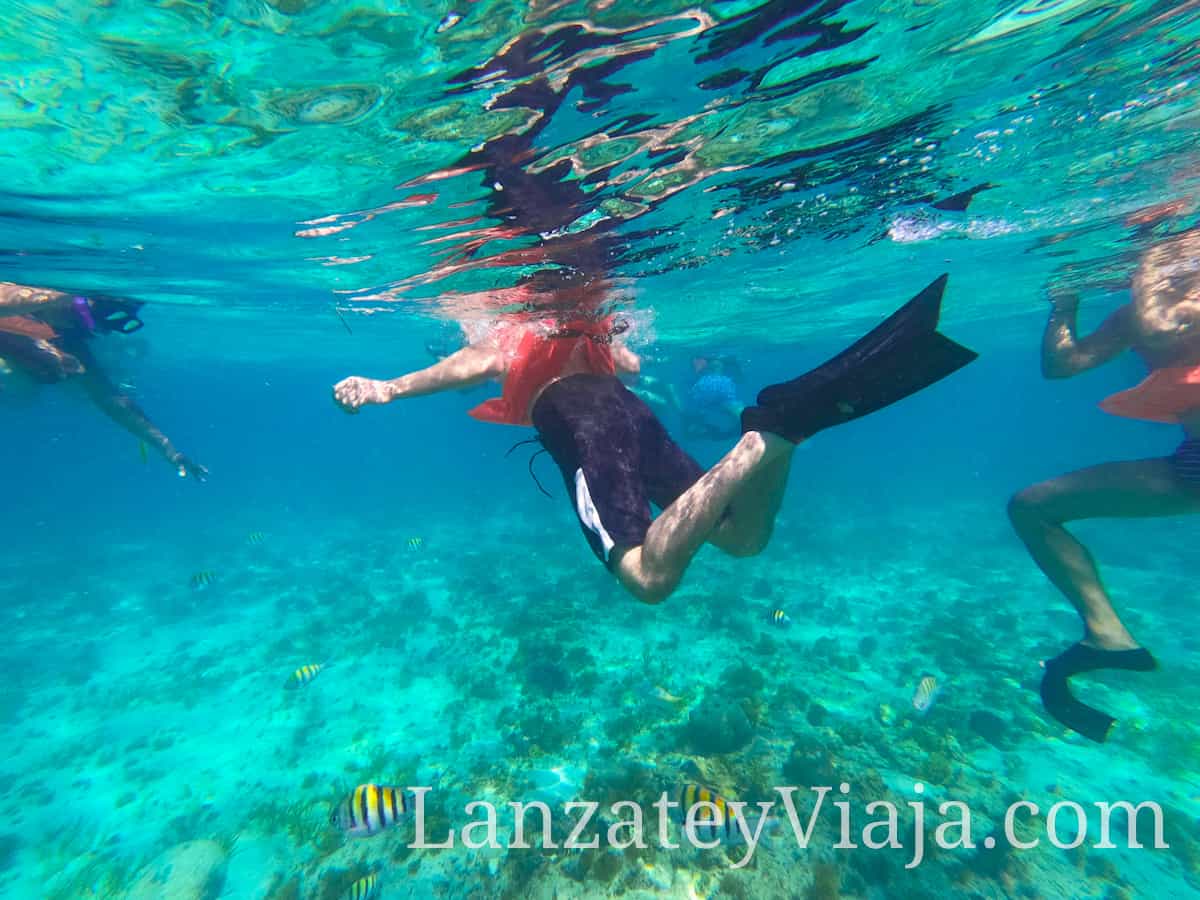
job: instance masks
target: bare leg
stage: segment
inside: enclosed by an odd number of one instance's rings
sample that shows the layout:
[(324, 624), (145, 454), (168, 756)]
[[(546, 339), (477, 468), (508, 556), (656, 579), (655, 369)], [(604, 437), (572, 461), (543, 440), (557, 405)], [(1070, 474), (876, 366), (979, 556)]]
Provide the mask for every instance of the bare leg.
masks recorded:
[[(780, 495), (794, 444), (773, 434), (752, 431), (744, 434), (737, 444), (694, 485), (664, 510), (652, 524), (642, 545), (626, 551), (617, 563), (616, 572), (621, 583), (642, 601), (656, 603), (666, 598), (678, 583), (684, 571), (702, 544), (712, 535), (725, 511), (758, 479), (754, 491), (761, 497), (771, 491)], [(768, 496), (765, 503), (757, 504), (763, 509), (778, 508), (779, 496)], [(752, 519), (762, 522), (761, 509), (756, 517), (747, 512), (743, 521), (747, 530)], [(731, 536), (739, 526), (727, 524)], [(748, 510), (756, 504), (746, 503)]]
[(503, 358), (493, 350), (467, 346), (459, 350), (427, 368), (386, 381), (353, 376), (338, 383), (334, 388), (334, 400), (350, 414), (367, 404), (385, 404), (397, 399), (426, 395), (446, 390), (470, 387), (502, 374), (504, 370)]
[(728, 515), (721, 519), (708, 539), (714, 546), (731, 555), (744, 557), (757, 555), (765, 549), (772, 535), (776, 518), (782, 503), (789, 475), (793, 453), (785, 453), (764, 465), (745, 482), (728, 510)]
[(1179, 481), (1170, 462), (1166, 458), (1104, 464), (1084, 469), (1026, 488), (1011, 499), (1008, 512), (1016, 530), (1039, 567), (1073, 604), (1085, 623), (1084, 643), (1104, 650), (1123, 650), (1139, 646), (1117, 615), (1102, 584), (1097, 567), (1089, 551), (1062, 526), (1069, 521), (1102, 517), (1125, 518), (1166, 516), (1200, 512), (1200, 493)]

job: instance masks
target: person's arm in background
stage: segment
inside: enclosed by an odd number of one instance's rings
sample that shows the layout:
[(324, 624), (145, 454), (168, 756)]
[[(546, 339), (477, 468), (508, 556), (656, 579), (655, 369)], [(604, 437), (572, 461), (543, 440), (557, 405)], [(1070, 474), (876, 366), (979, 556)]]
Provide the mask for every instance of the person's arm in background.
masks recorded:
[(70, 296), (59, 291), (7, 282), (0, 282), (0, 314), (11, 315), (34, 312), (43, 307), (58, 305), (68, 305), (73, 300)]
[(191, 460), (173, 446), (171, 442), (130, 397), (120, 391), (108, 378), (86, 345), (79, 343), (71, 347), (72, 353), (83, 365), (83, 371), (77, 377), (93, 404), (115, 422), (147, 445), (159, 451), (169, 463), (175, 467), (180, 477), (191, 476), (203, 482), (209, 472), (205, 467)]
[(1106, 363), (1131, 346), (1133, 339), (1133, 310), (1131, 304), (1126, 304), (1114, 312), (1091, 334), (1081, 338), (1077, 336), (1077, 314), (1080, 296), (1072, 292), (1059, 292), (1051, 295), (1051, 313), (1043, 336), (1041, 362), (1044, 377), (1053, 379), (1070, 377)]
[(455, 352), (429, 367), (389, 380), (376, 380), (353, 375), (341, 381), (333, 388), (334, 401), (347, 413), (356, 413), (362, 406), (387, 404), (395, 400), (470, 387), (504, 374), (506, 370), (504, 357), (494, 350), (468, 346)]
[(681, 407), (678, 394), (673, 383), (667, 382), (656, 376), (642, 373), (640, 357), (623, 344), (614, 344), (612, 349), (615, 369), (619, 375), (634, 375), (634, 381), (628, 388), (650, 405), (664, 410), (671, 409), (677, 410)]

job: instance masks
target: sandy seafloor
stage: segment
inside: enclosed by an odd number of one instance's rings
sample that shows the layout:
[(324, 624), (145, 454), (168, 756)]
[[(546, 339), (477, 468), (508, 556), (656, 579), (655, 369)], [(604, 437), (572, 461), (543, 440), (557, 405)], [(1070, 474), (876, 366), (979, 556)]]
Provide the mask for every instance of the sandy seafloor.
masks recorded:
[[(2, 610), (9, 662), (0, 698), (6, 748), (1, 764), (0, 891), (7, 897), (339, 897), (358, 874), (381, 872), (380, 897), (1071, 897), (1184, 896), (1200, 890), (1198, 815), (1200, 745), (1195, 718), (1197, 637), (1184, 626), (1196, 589), (1168, 523), (1138, 522), (1138, 550), (1130, 550), (1122, 526), (1087, 531), (1135, 631), (1164, 664), (1157, 676), (1107, 676), (1085, 695), (1122, 718), (1104, 748), (1070, 737), (1042, 714), (1036, 693), (1037, 661), (1077, 635), (1074, 616), (1017, 548), (1000, 510), (953, 502), (866, 510), (871, 499), (824, 496), (786, 507), (773, 545), (756, 561), (730, 560), (707, 548), (682, 590), (661, 607), (646, 607), (619, 594), (588, 554), (565, 510), (409, 509), (388, 529), (370, 529), (352, 516), (320, 523), (239, 512), (190, 542), (145, 539), (78, 550), (70, 567), (55, 549), (0, 572), (0, 594), (21, 599)], [(1125, 850), (937, 851), (913, 872), (902, 869), (911, 851), (836, 851), (824, 823), (807, 852), (777, 834), (745, 870), (733, 870), (726, 851), (408, 850), (411, 822), (375, 838), (346, 841), (327, 823), (331, 804), (355, 783), (432, 784), (430, 837), (470, 821), (461, 808), (469, 799), (653, 799), (689, 780), (712, 784), (733, 797), (757, 800), (777, 785), (852, 784), (852, 798), (911, 800), (914, 780), (930, 784), (928, 795), (971, 801), (978, 841), (1011, 800), (1156, 800), (1165, 808), (1169, 850)], [(909, 698), (926, 670), (940, 675), (943, 690), (926, 716), (914, 716)], [(330, 665), (302, 691), (282, 690), (289, 671), (312, 661)], [(765, 620), (774, 605), (791, 613), (793, 626), (781, 630)], [(188, 584), (194, 571), (213, 571), (218, 580), (200, 592)]]

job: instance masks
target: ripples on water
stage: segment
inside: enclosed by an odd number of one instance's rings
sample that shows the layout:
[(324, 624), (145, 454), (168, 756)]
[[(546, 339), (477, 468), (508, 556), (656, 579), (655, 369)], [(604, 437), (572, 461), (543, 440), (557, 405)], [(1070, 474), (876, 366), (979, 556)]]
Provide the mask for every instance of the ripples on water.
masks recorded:
[[(976, 2), (560, 3), (476, 2), (399, 12), (394, 4), (278, 2), (15, 6), (6, 18), (8, 52), (0, 99), (6, 138), (2, 231), (5, 279), (184, 303), (283, 305), (327, 316), (331, 289), (344, 310), (391, 311), (442, 299), (457, 314), (485, 311), (481, 291), (514, 286), (543, 269), (588, 279), (693, 272), (675, 293), (637, 299), (681, 325), (726, 316), (745, 334), (777, 329), (781, 303), (801, 329), (853, 313), (839, 283), (853, 281), (856, 298), (894, 300), (875, 284), (948, 259), (962, 271), (1005, 268), (1024, 292), (963, 300), (981, 318), (1029, 307), (1047, 277), (1118, 281), (1150, 232), (1182, 228), (1194, 211), (1197, 3), (1030, 2), (1017, 7)], [(932, 202), (987, 183), (966, 212), (938, 211)], [(716, 306), (698, 284), (739, 287)]]

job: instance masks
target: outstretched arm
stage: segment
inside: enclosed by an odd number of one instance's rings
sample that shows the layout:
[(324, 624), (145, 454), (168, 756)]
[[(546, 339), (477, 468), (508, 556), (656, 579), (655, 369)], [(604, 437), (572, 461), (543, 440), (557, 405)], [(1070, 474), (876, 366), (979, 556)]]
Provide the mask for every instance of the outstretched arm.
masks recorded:
[(503, 356), (493, 350), (468, 346), (457, 351), (429, 367), (389, 380), (376, 380), (355, 376), (345, 379), (333, 387), (334, 401), (348, 413), (355, 413), (364, 405), (389, 403), (395, 400), (470, 387), (503, 374), (506, 368)]
[(13, 315), (35, 311), (40, 308), (51, 305), (69, 304), (72, 298), (60, 291), (7, 282), (0, 282), (0, 314)]
[(72, 346), (73, 355), (82, 362), (84, 369), (78, 378), (93, 403), (111, 419), (145, 443), (159, 451), (177, 470), (180, 477), (192, 476), (201, 481), (205, 480), (208, 470), (180, 453), (130, 397), (124, 394), (107, 378), (88, 348), (84, 345)]
[(1082, 338), (1077, 338), (1076, 325), (1079, 297), (1074, 292), (1055, 294), (1051, 299), (1052, 311), (1044, 333), (1042, 347), (1042, 373), (1047, 378), (1066, 378), (1101, 365), (1130, 347), (1133, 340), (1133, 310), (1130, 304), (1124, 305), (1109, 316), (1093, 333)]

